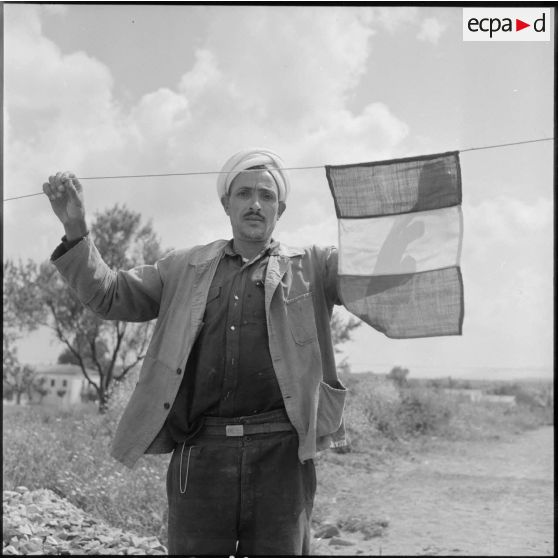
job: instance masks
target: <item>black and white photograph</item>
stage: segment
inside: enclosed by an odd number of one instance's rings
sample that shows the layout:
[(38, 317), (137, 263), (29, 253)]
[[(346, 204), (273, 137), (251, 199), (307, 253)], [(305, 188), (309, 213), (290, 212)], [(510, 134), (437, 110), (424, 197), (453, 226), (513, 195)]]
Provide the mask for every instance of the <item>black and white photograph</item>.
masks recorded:
[(554, 556), (554, 335), (555, 9), (550, 5), (335, 3), (92, 3), (5, 2), (0, 7), (3, 35), (3, 555), (142, 555)]

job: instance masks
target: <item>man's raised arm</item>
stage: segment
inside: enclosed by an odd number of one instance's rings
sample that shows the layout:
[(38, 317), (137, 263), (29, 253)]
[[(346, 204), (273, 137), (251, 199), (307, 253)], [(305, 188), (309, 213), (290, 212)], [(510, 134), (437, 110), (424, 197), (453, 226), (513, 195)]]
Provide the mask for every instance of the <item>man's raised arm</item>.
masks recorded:
[(84, 305), (100, 316), (106, 319), (129, 321), (148, 321), (158, 316), (162, 293), (163, 281), (159, 262), (154, 265), (144, 265), (125, 271), (116, 271), (109, 268), (89, 236), (85, 215), (83, 188), (75, 174), (70, 172), (58, 172), (43, 184), (43, 190), (49, 199), (54, 212), (64, 226), (65, 234), (61, 244), (52, 255), (51, 260)]
[(43, 184), (43, 190), (49, 199), (54, 212), (64, 226), (66, 238), (68, 242), (79, 239), (86, 235), (88, 231), (85, 219), (85, 209), (83, 191), (82, 185), (73, 173), (67, 171), (65, 172), (59, 172), (49, 177), (49, 181)]

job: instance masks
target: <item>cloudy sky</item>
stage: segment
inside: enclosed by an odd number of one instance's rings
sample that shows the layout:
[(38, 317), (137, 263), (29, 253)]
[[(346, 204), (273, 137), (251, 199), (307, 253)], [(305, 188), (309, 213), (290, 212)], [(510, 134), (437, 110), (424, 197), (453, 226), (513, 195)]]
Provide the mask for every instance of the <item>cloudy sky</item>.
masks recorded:
[[(280, 153), (290, 167), (356, 163), (553, 136), (553, 46), (551, 42), (462, 42), (462, 7), (381, 7), (48, 5), (5, 5), (4, 198), (40, 192), (43, 181), (56, 170), (71, 170), (82, 177), (219, 170), (227, 156), (245, 147), (266, 146)], [(465, 288), (464, 336), (411, 340), (391, 340), (363, 325), (345, 349), (355, 371), (388, 369), (395, 364), (446, 375), (465, 367), (552, 367), (553, 248), (552, 141), (462, 153), (464, 236), (462, 266)], [(216, 197), (215, 175), (83, 181), (90, 215), (121, 202), (151, 220), (165, 247), (184, 247), (230, 236), (230, 226)], [(290, 171), (293, 187), (286, 212), (275, 236), (290, 244), (337, 244), (337, 223), (324, 169)], [(63, 233), (43, 195), (4, 203), (4, 258), (47, 259)], [(32, 336), (20, 346), (20, 359), (27, 362), (54, 362), (61, 347), (42, 334)]]

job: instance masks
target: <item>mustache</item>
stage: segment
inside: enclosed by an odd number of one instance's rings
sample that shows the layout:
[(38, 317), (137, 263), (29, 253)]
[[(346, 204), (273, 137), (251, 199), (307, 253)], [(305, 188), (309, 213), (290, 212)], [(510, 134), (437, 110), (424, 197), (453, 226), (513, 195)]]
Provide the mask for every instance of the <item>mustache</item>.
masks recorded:
[(258, 218), (262, 220), (265, 220), (264, 216), (258, 211), (249, 210), (244, 214), (244, 218), (250, 217), (253, 216)]

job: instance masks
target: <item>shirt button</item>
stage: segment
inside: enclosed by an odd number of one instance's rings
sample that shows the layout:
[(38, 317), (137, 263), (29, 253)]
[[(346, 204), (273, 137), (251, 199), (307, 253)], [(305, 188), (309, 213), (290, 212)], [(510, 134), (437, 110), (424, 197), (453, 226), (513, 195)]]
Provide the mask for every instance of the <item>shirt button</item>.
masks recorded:
[(170, 407), (170, 404), (167, 402), (164, 403), (164, 408), (167, 409), (171, 408)]
[(235, 326), (234, 325), (229, 328), (233, 331), (235, 330)]
[(239, 300), (239, 297), (236, 295), (234, 295), (234, 299), (237, 300)]
[(179, 376), (182, 372), (182, 371), (179, 367), (176, 371), (176, 372)]

